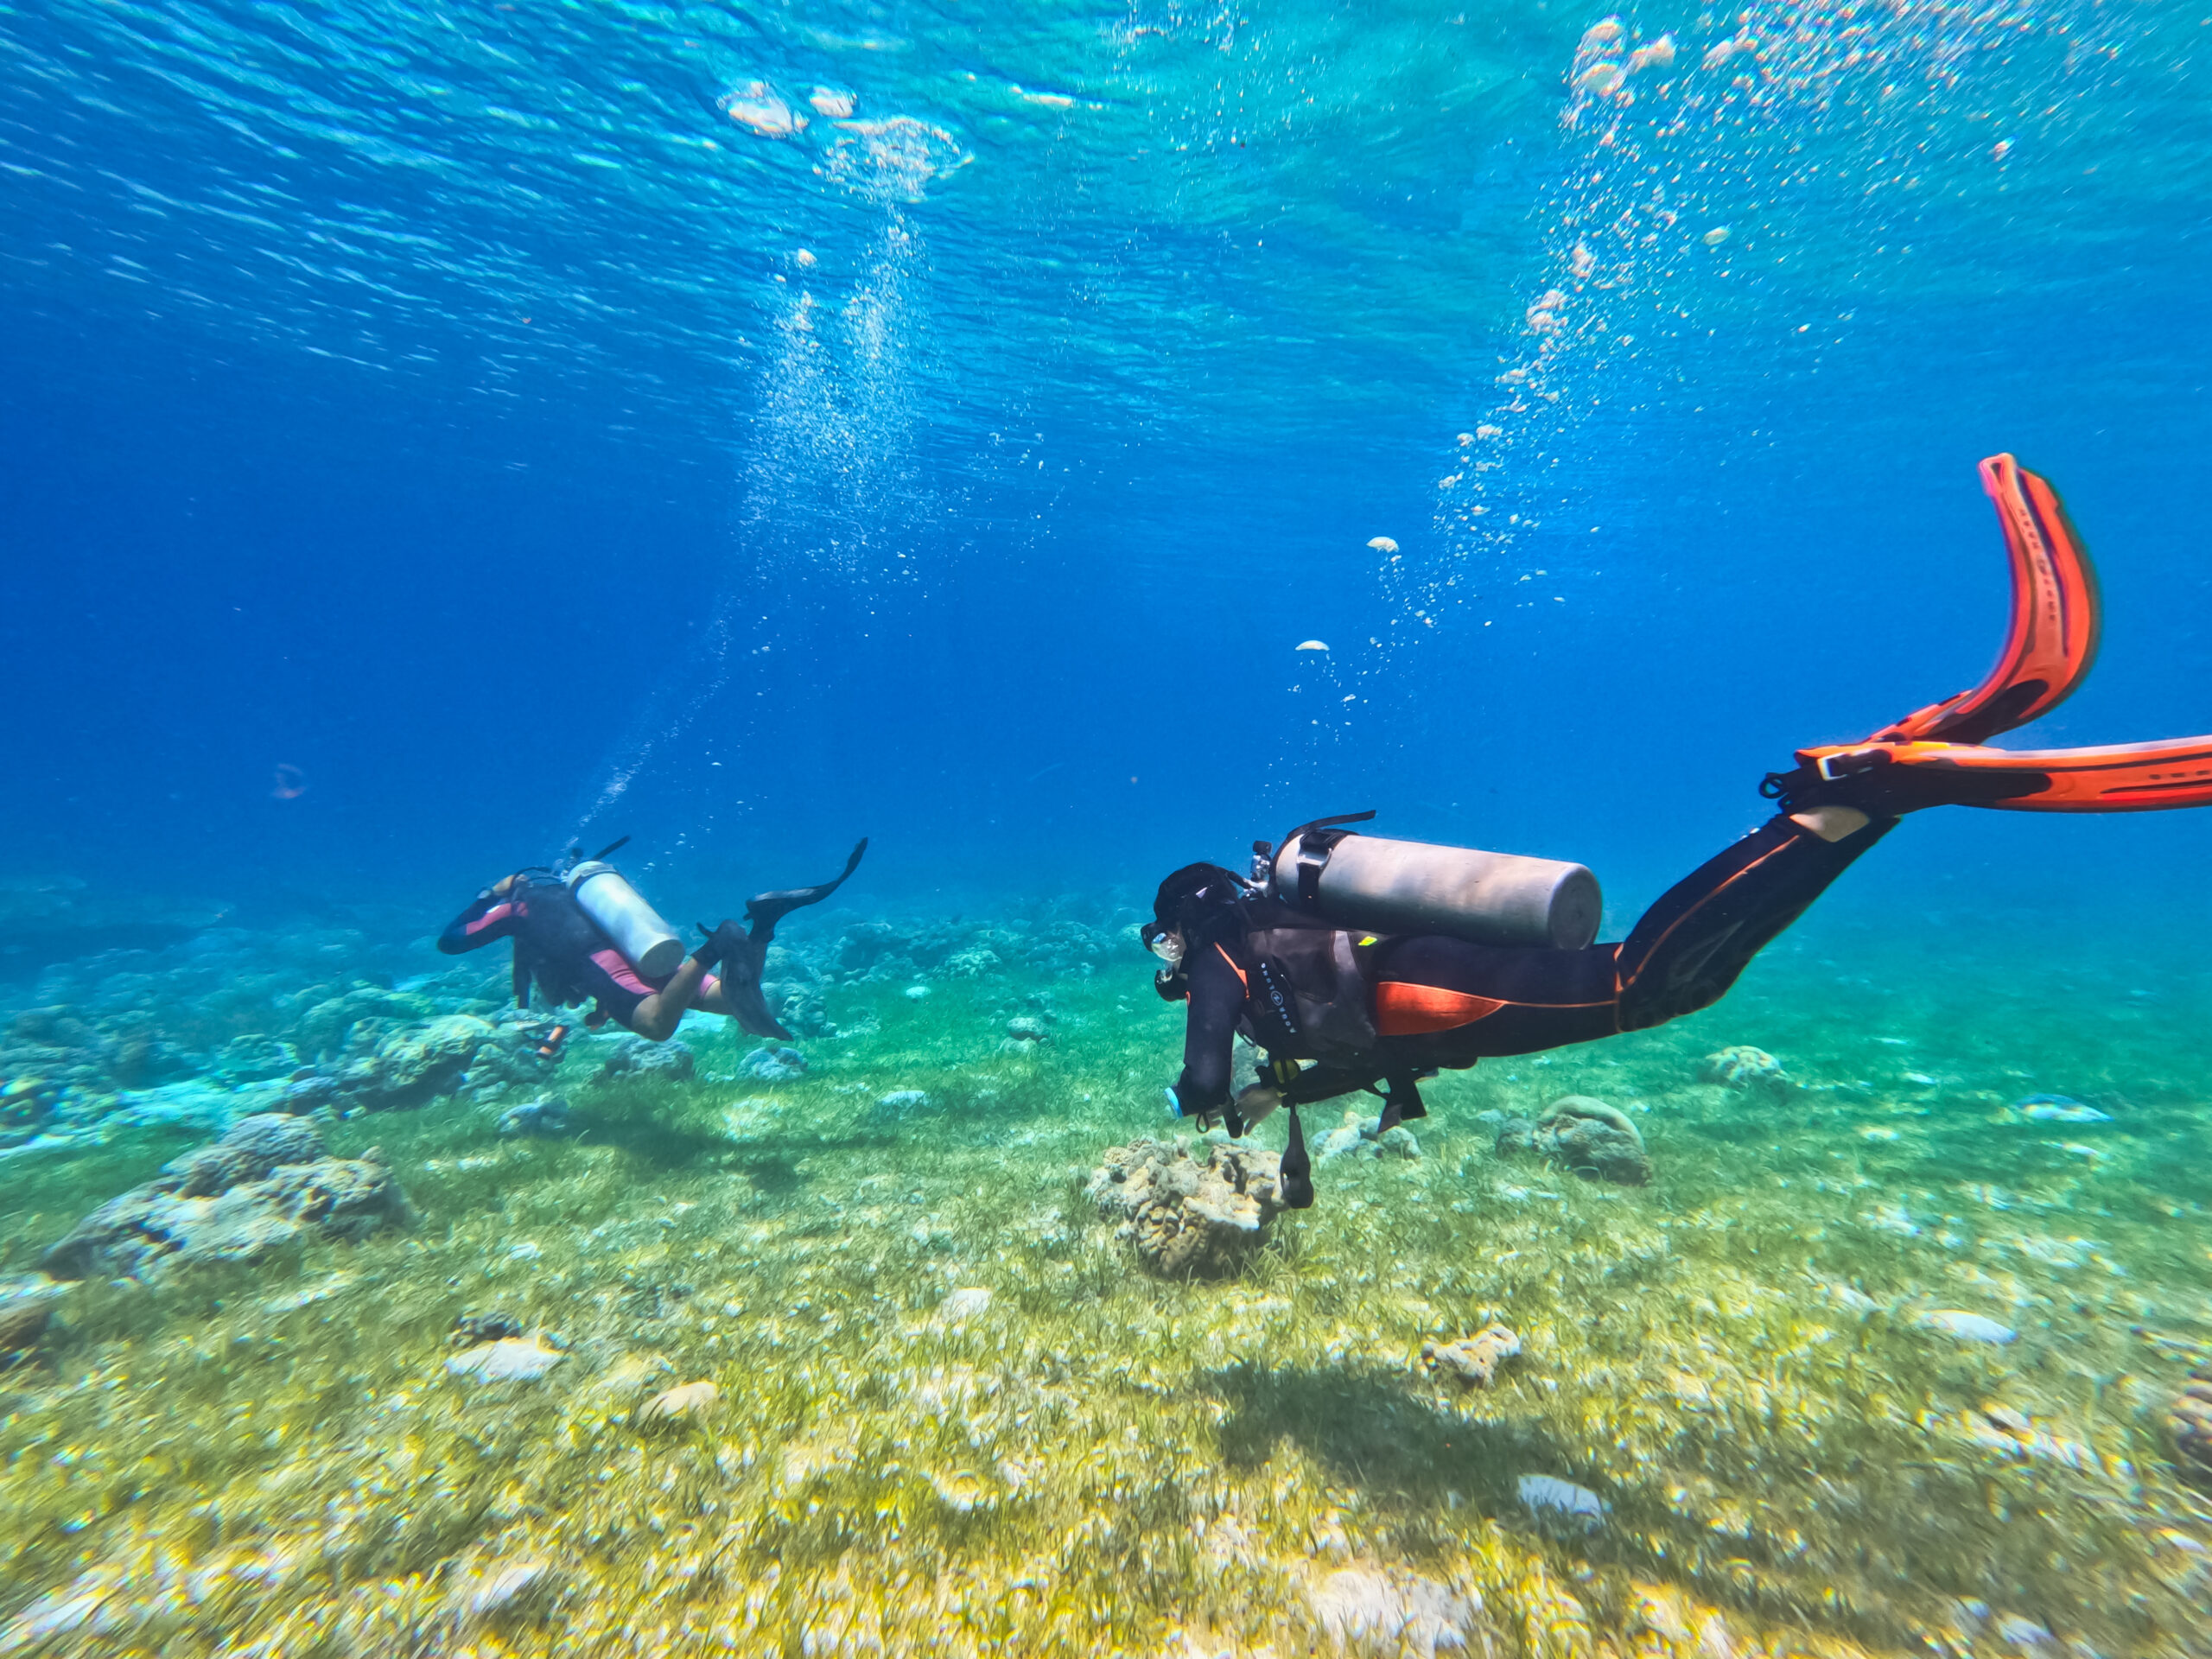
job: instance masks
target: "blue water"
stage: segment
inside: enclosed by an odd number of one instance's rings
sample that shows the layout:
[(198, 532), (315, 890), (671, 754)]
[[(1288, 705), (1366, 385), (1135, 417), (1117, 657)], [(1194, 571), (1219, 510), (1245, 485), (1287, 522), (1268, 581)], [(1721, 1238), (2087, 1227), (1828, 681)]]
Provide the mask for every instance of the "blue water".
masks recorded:
[[(1570, 85), (1593, 10), (1063, 9), (219, 6), (51, 3), (0, 16), (0, 305), (12, 746), (1, 822), (15, 866), (243, 902), (272, 886), (443, 895), (569, 840), (632, 833), (665, 883), (718, 889), (874, 836), (883, 890), (1131, 880), (1323, 810), (1378, 804), (1396, 830), (1583, 857), (1630, 904), (1758, 812), (1748, 786), (1799, 742), (1852, 737), (1977, 677), (1996, 645), (2003, 569), (1973, 462), (2009, 448), (2057, 480), (2101, 559), (2110, 614), (2104, 665), (2042, 741), (2114, 741), (2212, 728), (2203, 650), (2212, 599), (2190, 512), (2205, 478), (2206, 25), (2181, 7), (1757, 7), (1744, 25), (1665, 7), (1628, 14), (1629, 41), (1677, 45), (1610, 94)], [(1891, 874), (1979, 865), (2032, 894), (2055, 861), (2196, 887), (2196, 822), (1995, 823), (1976, 814), (1885, 849)], [(1549, 336), (1528, 321), (1548, 290), (1568, 296)], [(271, 799), (280, 763), (308, 791)]]

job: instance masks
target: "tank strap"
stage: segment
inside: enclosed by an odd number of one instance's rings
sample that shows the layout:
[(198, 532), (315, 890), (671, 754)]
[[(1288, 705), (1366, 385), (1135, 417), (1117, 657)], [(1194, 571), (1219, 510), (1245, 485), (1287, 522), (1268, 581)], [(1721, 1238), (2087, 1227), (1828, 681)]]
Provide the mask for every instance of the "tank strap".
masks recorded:
[(1341, 826), (1371, 821), (1376, 815), (1375, 809), (1359, 812), (1330, 816), (1312, 820), (1288, 833), (1282, 845), (1295, 840), (1300, 844), (1295, 897), (1293, 903), (1312, 911), (1318, 904), (1318, 884), (1332, 849), (1347, 836), (1356, 832)]
[(1300, 849), (1297, 863), (1296, 904), (1310, 910), (1318, 905), (1318, 887), (1320, 875), (1325, 869), (1337, 837), (1330, 836), (1325, 840), (1320, 833), (1309, 831), (1300, 836)]
[(1298, 842), (1296, 905), (1309, 911), (1319, 906), (1319, 881), (1337, 844), (1355, 831), (1341, 829), (1308, 829), (1298, 832)]

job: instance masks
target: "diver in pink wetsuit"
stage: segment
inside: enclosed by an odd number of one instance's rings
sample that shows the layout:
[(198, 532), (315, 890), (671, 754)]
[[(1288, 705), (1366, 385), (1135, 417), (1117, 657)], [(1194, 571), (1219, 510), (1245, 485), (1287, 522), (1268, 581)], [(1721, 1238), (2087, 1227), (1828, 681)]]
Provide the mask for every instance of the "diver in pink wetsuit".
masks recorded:
[(746, 903), (746, 928), (728, 918), (711, 930), (699, 924), (705, 938), (671, 973), (652, 978), (640, 975), (584, 909), (564, 880), (550, 869), (532, 866), (484, 888), (438, 938), (441, 952), (457, 955), (506, 938), (514, 942), (513, 984), (518, 1005), (527, 1005), (533, 981), (548, 1002), (561, 1006), (591, 999), (597, 1004), (585, 1023), (594, 1027), (611, 1019), (652, 1041), (665, 1040), (690, 1008), (730, 1017), (753, 1035), (788, 1040), (791, 1036), (767, 1008), (760, 987), (761, 969), (778, 922), (791, 911), (825, 900), (854, 873), (868, 847), (865, 838), (855, 847), (841, 875), (818, 886), (760, 893)]

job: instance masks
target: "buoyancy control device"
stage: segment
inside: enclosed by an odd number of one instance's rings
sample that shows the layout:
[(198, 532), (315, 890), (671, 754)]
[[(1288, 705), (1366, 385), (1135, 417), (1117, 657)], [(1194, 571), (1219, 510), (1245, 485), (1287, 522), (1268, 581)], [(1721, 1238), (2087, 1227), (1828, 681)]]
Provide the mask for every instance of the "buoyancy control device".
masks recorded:
[(1437, 934), (1487, 945), (1581, 949), (1594, 941), (1602, 917), (1602, 895), (1592, 872), (1578, 863), (1362, 835), (1344, 826), (1374, 818), (1371, 810), (1313, 821), (1291, 832), (1280, 845), (1254, 842), (1253, 880), (1281, 904), (1340, 927), (1401, 934)]
[(596, 857), (575, 864), (565, 872), (565, 883), (579, 906), (643, 979), (656, 980), (674, 973), (688, 950), (676, 932), (605, 857), (623, 844), (620, 841)]
[(1254, 1038), (1270, 1051), (1300, 1048), (1321, 1060), (1343, 1059), (1355, 1064), (1372, 1049), (1377, 1037), (1370, 1011), (1371, 997), (1352, 933), (1338, 927), (1306, 926), (1248, 930), (1243, 943), (1256, 965), (1247, 995), (1253, 1009)]

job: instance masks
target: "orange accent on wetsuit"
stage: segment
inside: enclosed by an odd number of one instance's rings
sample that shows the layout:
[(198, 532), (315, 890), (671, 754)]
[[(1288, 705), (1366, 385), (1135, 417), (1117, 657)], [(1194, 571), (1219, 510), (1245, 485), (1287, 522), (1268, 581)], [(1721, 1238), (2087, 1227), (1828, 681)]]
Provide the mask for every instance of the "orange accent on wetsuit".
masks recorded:
[(1404, 1036), (1437, 1032), (1471, 1024), (1507, 1006), (1507, 1001), (1427, 985), (1385, 981), (1376, 985), (1374, 1015), (1376, 1031), (1382, 1036)]

